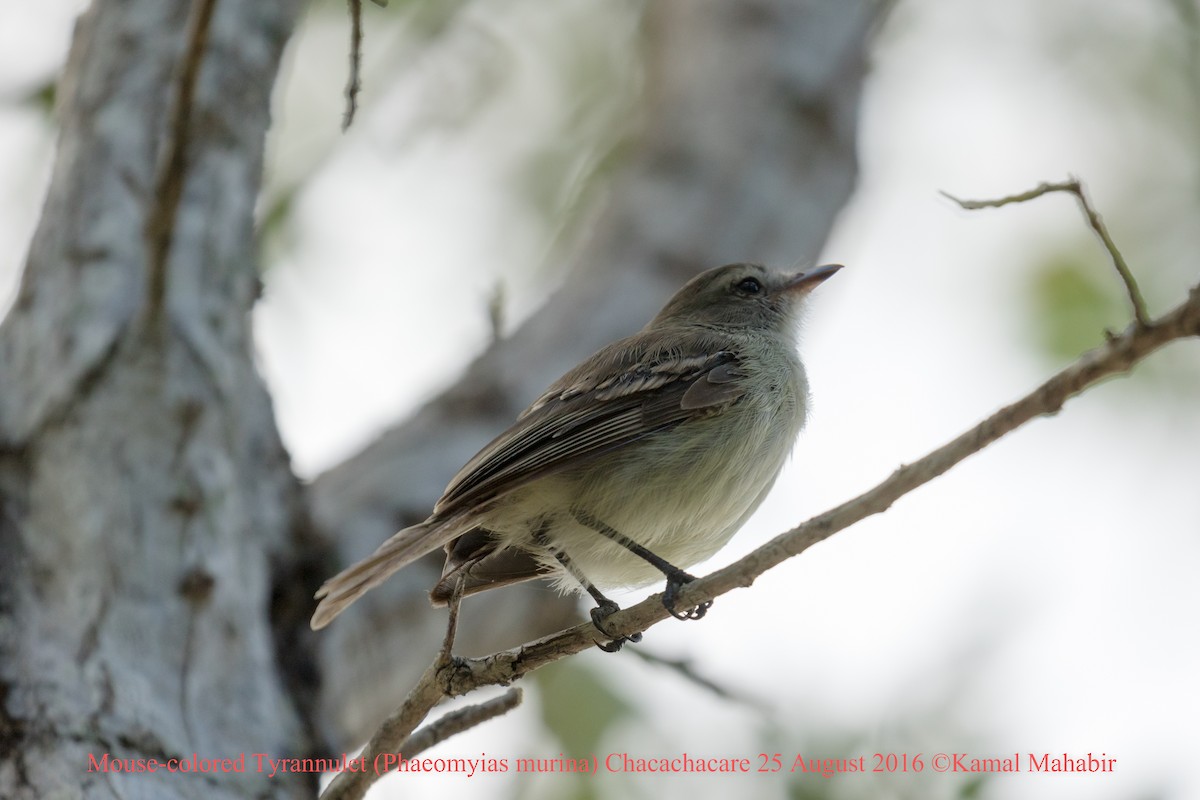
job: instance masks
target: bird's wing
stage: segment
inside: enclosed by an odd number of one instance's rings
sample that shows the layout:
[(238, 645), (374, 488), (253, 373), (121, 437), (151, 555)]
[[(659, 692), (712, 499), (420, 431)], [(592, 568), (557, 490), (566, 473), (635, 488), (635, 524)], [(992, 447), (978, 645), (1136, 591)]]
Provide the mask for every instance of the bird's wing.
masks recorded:
[(708, 333), (700, 332), (678, 338), (670, 350), (652, 348), (645, 333), (613, 344), (564, 376), (523, 413), (516, 423), (485, 447), (454, 477), (433, 512), (440, 517), (512, 491), (535, 479), (557, 472), (697, 417), (706, 416), (734, 403), (743, 395), (743, 374), (737, 355)]

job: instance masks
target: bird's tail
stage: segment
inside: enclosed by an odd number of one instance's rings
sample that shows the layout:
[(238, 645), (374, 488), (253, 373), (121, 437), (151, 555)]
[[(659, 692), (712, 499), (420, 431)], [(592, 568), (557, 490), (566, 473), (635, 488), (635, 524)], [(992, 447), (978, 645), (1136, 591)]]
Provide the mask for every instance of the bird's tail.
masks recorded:
[(445, 520), (431, 520), (403, 529), (384, 542), (372, 555), (348, 568), (326, 581), (314, 595), (320, 602), (310, 622), (312, 629), (319, 630), (327, 625), (359, 597), (385, 580), (396, 571), (448, 541), (457, 533), (456, 526)]

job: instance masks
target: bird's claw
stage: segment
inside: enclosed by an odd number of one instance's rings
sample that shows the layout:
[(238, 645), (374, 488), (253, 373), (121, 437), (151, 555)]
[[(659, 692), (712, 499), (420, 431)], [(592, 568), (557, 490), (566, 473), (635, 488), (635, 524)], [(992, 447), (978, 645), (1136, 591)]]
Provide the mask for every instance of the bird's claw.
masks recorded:
[(685, 585), (693, 581), (695, 577), (682, 570), (675, 573), (668, 575), (666, 587), (662, 601), (665, 608), (672, 616), (681, 621), (692, 620), (698, 620), (704, 617), (712, 604), (711, 599), (682, 612), (677, 611), (675, 607), (678, 592)]
[(606, 601), (591, 610), (590, 615), (594, 626), (603, 634), (611, 640), (607, 643), (597, 643), (596, 646), (603, 651), (611, 653), (619, 651), (626, 642), (639, 643), (642, 639), (642, 633), (636, 632), (627, 636), (615, 636), (606, 629), (604, 622), (608, 617), (620, 610), (619, 606), (611, 601)]

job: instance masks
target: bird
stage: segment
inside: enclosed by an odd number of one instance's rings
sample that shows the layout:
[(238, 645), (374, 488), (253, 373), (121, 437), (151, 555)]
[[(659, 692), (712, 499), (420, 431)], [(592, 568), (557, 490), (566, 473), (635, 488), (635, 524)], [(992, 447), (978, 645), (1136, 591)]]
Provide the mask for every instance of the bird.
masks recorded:
[[(674, 607), (678, 590), (695, 578), (684, 570), (719, 551), (760, 505), (780, 473), (805, 422), (809, 388), (797, 347), (799, 320), (809, 292), (841, 269), (838, 263), (798, 272), (775, 271), (754, 263), (734, 263), (707, 270), (689, 280), (642, 330), (603, 348), (558, 379), (504, 431), (472, 457), (452, 479), (428, 518), (389, 537), (373, 554), (326, 581), (317, 592), (311, 628), (322, 629), (363, 594), (415, 560), (442, 547), (446, 553), (442, 575), (429, 593), (433, 605), (533, 578), (547, 578), (559, 591), (589, 594), (597, 604), (590, 616), (604, 634), (603, 620), (619, 608), (603, 590), (646, 586), (665, 576), (664, 606), (678, 619), (699, 619), (712, 602), (681, 611)], [(615, 638), (614, 647), (641, 636)]]

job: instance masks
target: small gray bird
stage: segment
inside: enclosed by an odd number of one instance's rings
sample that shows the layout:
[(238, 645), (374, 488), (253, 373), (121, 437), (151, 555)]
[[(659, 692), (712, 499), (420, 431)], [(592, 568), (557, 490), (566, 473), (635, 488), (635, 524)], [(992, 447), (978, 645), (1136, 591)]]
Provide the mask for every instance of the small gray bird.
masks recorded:
[(805, 421), (808, 387), (796, 349), (797, 323), (804, 297), (842, 267), (832, 264), (796, 274), (776, 273), (756, 264), (732, 264), (707, 271), (690, 280), (641, 332), (605, 347), (560, 378), (507, 429), (472, 458), (452, 480), (427, 520), (392, 535), (374, 554), (327, 581), (315, 595), (321, 600), (310, 623), (315, 630), (327, 625), (352, 602), (404, 566), (439, 547), (446, 549), (446, 567), (430, 594), (434, 605), (446, 605), (459, 582), (465, 595), (537, 577), (550, 578), (559, 590), (587, 591), (598, 604), (591, 616), (603, 633), (603, 619), (617, 609), (600, 588), (637, 587), (666, 576), (665, 606), (678, 619), (700, 618), (710, 604), (680, 612), (674, 608), (678, 588), (694, 578), (682, 569), (716, 554), (758, 507), (780, 472)]

